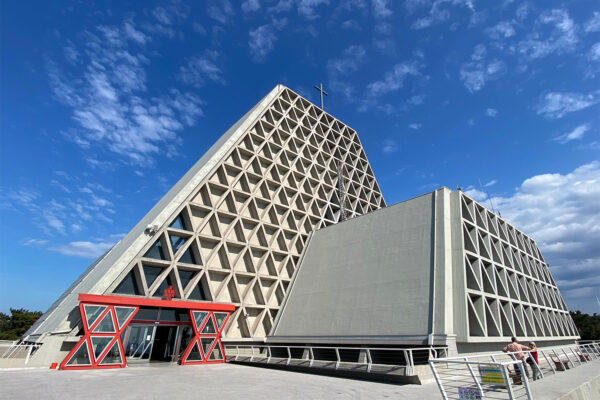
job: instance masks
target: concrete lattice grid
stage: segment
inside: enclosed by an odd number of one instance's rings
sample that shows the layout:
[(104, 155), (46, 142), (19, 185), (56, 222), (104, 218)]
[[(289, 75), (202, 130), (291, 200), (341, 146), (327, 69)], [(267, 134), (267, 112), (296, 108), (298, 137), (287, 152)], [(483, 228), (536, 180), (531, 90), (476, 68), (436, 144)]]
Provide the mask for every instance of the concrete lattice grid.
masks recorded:
[(461, 193), (460, 197), (461, 219), (464, 247), (464, 264), (466, 283), (466, 292), (465, 303), (467, 310), (469, 340), (475, 341), (479, 338), (500, 337), (535, 337), (539, 339), (563, 337), (578, 337), (577, 330), (547, 265), (535, 241), (475, 201)]
[[(134, 283), (138, 295), (160, 297), (167, 286), (173, 285), (176, 299), (197, 300), (233, 303), (237, 308), (224, 331), (224, 337), (265, 337), (270, 331), (311, 231), (339, 222), (341, 216), (340, 188), (347, 193), (344, 208), (347, 219), (385, 206), (385, 202), (356, 132), (341, 122), (292, 91), (280, 86), (279, 93), (208, 175), (198, 185), (154, 235), (155, 239), (148, 242), (108, 289), (107, 293), (119, 294), (122, 281)], [(344, 187), (339, 187), (338, 171), (342, 171)]]

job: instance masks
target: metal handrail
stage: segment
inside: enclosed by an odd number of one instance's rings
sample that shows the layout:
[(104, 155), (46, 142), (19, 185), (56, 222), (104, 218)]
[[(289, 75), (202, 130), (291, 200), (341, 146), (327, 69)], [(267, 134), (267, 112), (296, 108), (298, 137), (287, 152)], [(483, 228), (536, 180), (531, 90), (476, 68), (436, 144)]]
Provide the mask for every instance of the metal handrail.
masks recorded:
[(27, 364), (33, 352), (39, 348), (42, 344), (17, 344), (15, 341), (11, 344), (0, 344), (0, 347), (9, 347), (0, 355), (0, 359), (4, 359), (17, 358), (12, 356), (16, 355), (19, 349), (28, 349), (25, 357), (24, 364)]
[[(371, 372), (374, 365), (385, 365), (391, 367), (405, 367), (405, 375), (410, 375), (414, 374), (414, 352), (426, 352), (428, 359), (441, 353), (448, 354), (448, 346), (406, 348), (368, 347), (330, 346), (322, 346), (300, 345), (296, 346), (284, 345), (256, 344), (225, 344), (225, 350), (235, 348), (235, 353), (234, 360), (239, 361), (242, 356), (239, 349), (246, 349), (250, 350), (249, 361), (254, 362), (255, 358), (259, 357), (262, 362), (271, 363), (274, 359), (285, 360), (287, 366), (294, 360), (308, 362), (308, 367), (313, 367), (316, 361), (327, 361), (332, 362), (336, 370), (340, 368), (343, 364), (353, 364), (366, 366), (367, 372)], [(401, 352), (404, 361), (396, 364), (374, 364), (372, 351), (384, 351)], [(349, 350), (363, 352), (366, 356), (366, 361), (343, 361), (340, 351)], [(315, 356), (315, 350), (326, 350), (333, 351), (335, 355), (335, 360), (323, 360)], [(273, 349), (282, 349), (287, 353), (287, 357), (283, 356), (279, 357), (273, 355)], [(303, 350), (301, 357), (296, 357), (292, 355), (292, 349), (299, 349)], [(266, 357), (259, 356), (264, 350)], [(259, 351), (259, 355), (255, 355), (255, 348)]]

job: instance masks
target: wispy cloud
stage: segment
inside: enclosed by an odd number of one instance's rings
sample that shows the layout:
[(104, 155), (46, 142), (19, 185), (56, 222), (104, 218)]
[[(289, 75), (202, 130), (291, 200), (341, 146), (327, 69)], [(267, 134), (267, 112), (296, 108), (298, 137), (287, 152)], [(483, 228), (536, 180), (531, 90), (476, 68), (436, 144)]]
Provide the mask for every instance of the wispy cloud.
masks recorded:
[(592, 32), (596, 32), (600, 31), (600, 13), (599, 11), (595, 11), (592, 16), (584, 25), (584, 30), (589, 33)]
[(482, 89), (488, 81), (497, 79), (506, 72), (506, 68), (505, 63), (497, 59), (486, 60), (486, 47), (480, 44), (475, 47), (470, 61), (462, 64), (460, 68), (460, 78), (469, 92), (473, 93)]
[(417, 61), (406, 61), (395, 65), (391, 70), (385, 73), (382, 79), (373, 82), (367, 85), (364, 99), (359, 109), (363, 112), (370, 107), (376, 105), (380, 97), (387, 94), (398, 90), (402, 88), (407, 77), (421, 75), (420, 71), (422, 67)]
[(297, 0), (297, 6), (298, 14), (302, 16), (307, 19), (312, 20), (317, 19), (319, 16), (315, 9), (319, 6), (329, 4), (329, 0)]
[(388, 139), (384, 140), (382, 149), (383, 153), (389, 154), (395, 152), (399, 150), (398, 144), (395, 140), (391, 139)]
[(515, 30), (512, 22), (508, 21), (501, 21), (492, 27), (485, 30), (486, 33), (493, 39), (499, 40), (509, 38), (515, 35)]
[(591, 93), (590, 94), (586, 94), (570, 92), (550, 92), (543, 95), (537, 106), (537, 113), (543, 115), (548, 118), (555, 119), (561, 118), (567, 114), (581, 110), (598, 103), (598, 96)]
[(259, 27), (249, 32), (249, 39), (248, 43), (252, 59), (257, 62), (263, 62), (268, 54), (274, 49), (275, 43), (277, 40), (273, 26), (268, 24)]
[(261, 5), (259, 0), (246, 0), (242, 2), (241, 7), (242, 11), (245, 13), (252, 13), (257, 11), (261, 9)]
[(113, 246), (116, 243), (112, 241), (99, 241), (95, 242), (87, 241), (74, 241), (64, 245), (55, 246), (48, 248), (51, 250), (67, 256), (73, 256), (83, 258), (96, 258), (103, 254)]
[(487, 108), (485, 114), (490, 117), (495, 117), (499, 114), (498, 113), (497, 109), (491, 108)]
[(185, 83), (190, 84), (196, 87), (200, 87), (204, 85), (207, 80), (217, 83), (223, 84), (226, 82), (223, 78), (221, 69), (215, 64), (219, 54), (215, 51), (206, 51), (201, 55), (196, 56), (187, 60), (186, 64), (181, 67), (177, 76), (179, 80)]
[(235, 12), (229, 0), (220, 0), (217, 2), (215, 2), (207, 8), (207, 12), (210, 18), (222, 24), (228, 23), (235, 14)]
[[(196, 95), (175, 90), (154, 96), (148, 96), (145, 67), (150, 61), (144, 54), (146, 39), (142, 40), (142, 32), (136, 31), (132, 21), (127, 20), (122, 26), (100, 26), (91, 32), (86, 32), (86, 43), (82, 48), (84, 69), (63, 70), (53, 61), (48, 61), (47, 68), (51, 87), (57, 99), (72, 109), (73, 118), (80, 128), (65, 133), (69, 138), (84, 148), (98, 144), (122, 156), (131, 164), (146, 165), (153, 163), (153, 156), (164, 150), (169, 154), (174, 154), (181, 141), (177, 133), (195, 122), (202, 114), (202, 102)], [(166, 17), (160, 12), (156, 16), (166, 23)]]
[(496, 184), (497, 182), (496, 180), (493, 180), (489, 181), (482, 186), (486, 187), (490, 187)]
[(24, 246), (42, 246), (48, 243), (48, 240), (46, 239), (42, 239), (30, 238), (28, 239), (24, 239), (20, 244)]
[(537, 19), (533, 30), (525, 39), (518, 42), (516, 49), (519, 54), (530, 59), (535, 59), (547, 56), (552, 53), (561, 54), (573, 50), (578, 41), (575, 24), (568, 14), (567, 10), (559, 9), (553, 9), (542, 13)]
[(359, 66), (365, 61), (366, 55), (366, 51), (362, 45), (353, 45), (346, 48), (340, 57), (330, 59), (327, 63), (327, 70), (329, 81), (329, 86), (334, 90), (343, 94), (347, 99), (351, 98), (355, 91), (354, 86), (348, 81), (347, 76), (352, 73), (358, 71)]
[(419, 130), (422, 126), (422, 124), (418, 123), (413, 123), (409, 125), (409, 129), (410, 128), (414, 130)]
[(590, 128), (590, 125), (586, 123), (578, 126), (571, 131), (561, 135), (553, 139), (555, 141), (561, 144), (564, 144), (571, 141), (581, 139)]
[[(451, 18), (450, 6), (458, 6), (465, 7), (474, 12), (475, 10), (472, 0), (435, 0), (431, 5), (428, 15), (418, 19), (413, 22), (412, 27), (414, 29), (422, 29), (427, 28), (433, 25), (447, 20)], [(426, 2), (414, 1), (410, 1), (411, 6), (422, 5)]]

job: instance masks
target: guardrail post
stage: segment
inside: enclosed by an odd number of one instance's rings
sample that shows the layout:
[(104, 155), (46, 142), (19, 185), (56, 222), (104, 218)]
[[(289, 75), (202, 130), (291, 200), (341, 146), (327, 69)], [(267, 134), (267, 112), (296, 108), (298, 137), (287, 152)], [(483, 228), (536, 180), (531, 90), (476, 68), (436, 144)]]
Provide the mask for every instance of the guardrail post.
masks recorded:
[[(512, 390), (512, 386), (508, 375), (507, 372), (507, 366), (505, 365), (500, 364), (500, 367), (503, 378), (506, 384), (506, 386), (508, 394), (510, 400), (514, 400), (514, 395)], [(516, 368), (518, 367), (514, 364), (512, 365)]]
[(239, 345), (236, 345), (236, 355), (235, 360), (238, 361), (239, 353)]
[(434, 362), (430, 360), (429, 363), (431, 369), (439, 389), (442, 395), (443, 400), (448, 400), (448, 397), (442, 384), (439, 376), (435, 367)]
[(286, 365), (289, 365), (291, 361), (291, 353), (290, 348), (289, 346), (285, 347), (287, 348), (288, 358)]
[(570, 363), (571, 361), (572, 365), (572, 368), (575, 368), (576, 366), (574, 362), (572, 361), (567, 353), (564, 348), (561, 348), (562, 353), (566, 356)]
[(483, 391), (480, 383), (476, 377), (474, 373), (473, 369), (470, 363), (469, 362), (467, 357), (464, 357), (464, 361), (468, 364), (466, 364), (472, 378), (479, 391), (480, 394), (483, 395)]
[(250, 361), (252, 362), (254, 358), (254, 347), (255, 346), (251, 345), (251, 356)]
[(26, 358), (24, 364), (27, 364), (29, 360), (32, 350), (32, 347), (34, 346), (28, 346), (28, 350)]
[(554, 363), (549, 361), (544, 350), (538, 350), (539, 353), (541, 353), (546, 361), (550, 366), (553, 372), (553, 374), (556, 374), (556, 369), (554, 365)]
[(574, 347), (569, 347), (569, 350), (574, 354), (575, 358), (579, 365), (582, 365), (582, 363), (581, 359), (577, 353), (573, 348)]
[(341, 360), (339, 352), (339, 348), (335, 347), (335, 351), (337, 359), (336, 366), (336, 371), (339, 368)]
[(368, 362), (367, 371), (368, 372), (370, 372), (372, 367), (372, 358), (370, 353), (370, 349), (368, 348), (366, 349), (367, 353)]
[(555, 349), (552, 350), (552, 351), (557, 358), (560, 363), (563, 367), (563, 371), (566, 371), (567, 367), (566, 366), (560, 357), (557, 353)]
[(313, 348), (311, 347), (309, 347), (310, 360), (309, 367), (312, 367), (314, 360), (314, 355)]
[(269, 346), (267, 346), (267, 355), (268, 355), (267, 359), (267, 363), (270, 363), (272, 355), (271, 351), (271, 347)]

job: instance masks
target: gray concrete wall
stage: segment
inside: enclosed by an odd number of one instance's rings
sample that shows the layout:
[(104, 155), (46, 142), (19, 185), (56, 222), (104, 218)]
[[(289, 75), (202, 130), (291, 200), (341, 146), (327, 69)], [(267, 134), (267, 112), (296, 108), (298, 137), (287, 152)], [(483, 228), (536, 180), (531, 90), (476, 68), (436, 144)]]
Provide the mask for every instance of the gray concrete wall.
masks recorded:
[(306, 251), (283, 311), (273, 331), (274, 338), (334, 336), (339, 340), (344, 337), (399, 337), (403, 335), (425, 337), (430, 331), (431, 325), (430, 316), (433, 220), (434, 199), (431, 193), (315, 232)]

